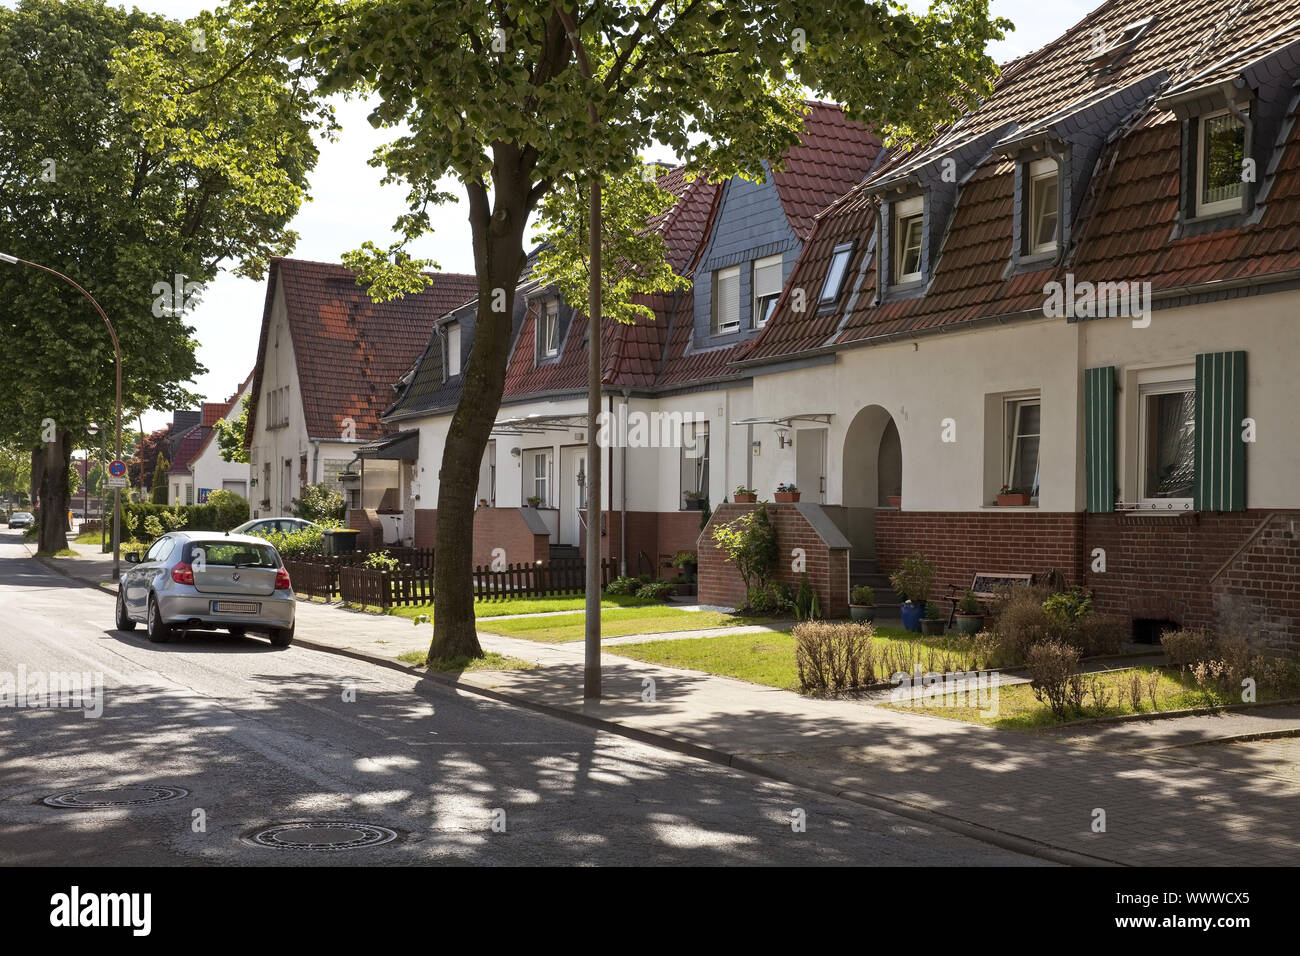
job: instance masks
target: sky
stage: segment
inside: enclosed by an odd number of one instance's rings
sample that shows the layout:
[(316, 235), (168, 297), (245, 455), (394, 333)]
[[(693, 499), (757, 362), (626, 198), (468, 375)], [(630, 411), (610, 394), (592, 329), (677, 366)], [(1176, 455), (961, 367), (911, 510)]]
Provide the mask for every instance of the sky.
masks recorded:
[[(392, 137), (392, 131), (374, 130), (366, 120), (369, 108), (365, 102), (338, 100), (335, 105), (342, 129), (333, 143), (322, 143), (319, 161), (309, 180), (310, 198), (289, 226), (300, 235), (293, 257), (331, 262), (368, 240), (383, 248), (396, 238), (390, 226), (405, 209), (405, 189), (400, 185), (381, 186), (382, 171), (366, 164), (374, 149)], [(198, 361), (208, 369), (189, 386), (208, 401), (224, 400), (233, 394), (255, 363), (267, 283), (222, 274), (206, 288), (201, 301), (188, 316), (198, 343)], [(1007, 38), (992, 45), (989, 53), (1000, 63), (1024, 55), (1058, 36), (1100, 3), (1096, 0), (992, 0), (992, 14), (1010, 19), (1017, 27)], [(465, 202), (444, 205), (435, 211), (435, 231), (409, 247), (415, 257), (433, 260), (443, 271), (473, 273), (473, 262)], [(214, 0), (136, 0), (134, 7), (183, 20), (212, 5)], [(153, 430), (170, 420), (170, 412), (152, 411), (144, 414), (144, 427)], [(449, 180), (443, 187), (456, 195), (464, 195), (458, 183)], [(922, 10), (927, 3), (909, 0), (908, 6)], [(0, 5), (17, 7), (17, 0), (0, 0)]]

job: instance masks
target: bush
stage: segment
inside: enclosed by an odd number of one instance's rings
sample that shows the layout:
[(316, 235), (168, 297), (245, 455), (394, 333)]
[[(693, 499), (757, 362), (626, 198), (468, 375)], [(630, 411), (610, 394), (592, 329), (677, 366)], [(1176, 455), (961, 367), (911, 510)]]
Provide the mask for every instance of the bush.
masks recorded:
[(290, 532), (268, 531), (258, 531), (253, 534), (268, 540), (284, 559), (300, 559), (324, 555), (324, 527), (308, 527)]
[(1055, 716), (1065, 719), (1071, 711), (1081, 712), (1084, 692), (1084, 683), (1079, 672), (1079, 654), (1077, 649), (1058, 641), (1048, 641), (1030, 646), (1027, 652), (1027, 665), (1031, 678), (1031, 688), (1036, 698), (1049, 706)]
[(227, 515), (221, 506), (211, 504), (169, 507), (150, 503), (124, 502), (122, 506), (124, 538), (129, 535), (136, 540), (153, 541), (159, 534), (150, 535), (150, 528), (155, 526), (147, 520), (154, 517), (157, 527), (165, 531), (183, 528), (196, 531), (227, 531), (236, 525), (225, 523)]
[(1167, 631), (1161, 635), (1161, 643), (1170, 664), (1176, 667), (1186, 667), (1213, 658), (1215, 653), (1215, 640), (1205, 629), (1182, 629), (1177, 631)]
[(227, 531), (249, 520), (250, 516), (250, 508), (247, 500), (234, 492), (223, 490), (214, 490), (209, 493), (205, 504), (210, 507), (216, 509), (216, 521), (218, 526), (215, 530)]
[(751, 588), (748, 592), (745, 610), (751, 613), (763, 615), (776, 615), (787, 614), (794, 610), (794, 601), (789, 585), (782, 582), (776, 582), (762, 586)]
[(794, 599), (794, 606), (796, 617), (800, 620), (813, 620), (822, 618), (819, 600), (815, 591), (811, 585), (807, 573), (803, 572), (801, 576), (798, 590)]
[(903, 560), (898, 568), (889, 577), (891, 587), (905, 599), (917, 603), (926, 601), (930, 593), (935, 575), (935, 569), (922, 552), (918, 551)]
[(854, 605), (865, 606), (874, 606), (874, 590), (870, 586), (862, 585), (852, 587), (850, 598), (850, 603)]
[(1069, 624), (1087, 616), (1091, 609), (1091, 597), (1080, 586), (1073, 586), (1070, 591), (1064, 591), (1052, 594), (1042, 601), (1042, 606), (1053, 618), (1062, 623)]
[(776, 531), (772, 524), (766, 507), (761, 505), (731, 522), (722, 524), (714, 529), (713, 538), (717, 546), (725, 552), (728, 561), (735, 565), (748, 592), (765, 586), (780, 557)]
[(675, 586), (671, 581), (651, 581), (640, 586), (635, 592), (637, 597), (646, 599), (659, 600), (666, 600), (675, 590)]
[(1077, 620), (1067, 632), (1067, 639), (1070, 644), (1078, 649), (1083, 657), (1087, 657), (1118, 654), (1129, 633), (1129, 625), (1124, 619), (1111, 615), (1106, 615), (1091, 613)]
[(647, 574), (634, 577), (623, 576), (611, 580), (604, 590), (607, 595), (634, 595), (645, 585), (651, 583), (652, 579)]
[(386, 550), (369, 553), (362, 563), (363, 567), (374, 570), (396, 571), (401, 563)]
[(802, 693), (832, 693), (875, 683), (876, 648), (872, 642), (873, 630), (868, 624), (809, 622), (798, 624), (793, 630), (799, 687)]
[(338, 522), (342, 520), (344, 512), (344, 500), (341, 493), (322, 483), (304, 488), (301, 497), (294, 499), (293, 510), (296, 517), (319, 523), (329, 521)]

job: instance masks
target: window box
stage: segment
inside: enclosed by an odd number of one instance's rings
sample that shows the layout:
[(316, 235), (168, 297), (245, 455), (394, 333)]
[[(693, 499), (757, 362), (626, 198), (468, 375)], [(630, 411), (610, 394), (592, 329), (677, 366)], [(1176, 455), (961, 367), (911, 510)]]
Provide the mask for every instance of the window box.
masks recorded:
[(1031, 502), (1031, 495), (1027, 493), (999, 493), (997, 496), (997, 505), (1002, 507), (1013, 506), (1028, 506)]
[(892, 508), (901, 508), (901, 495), (890, 495), (886, 497), (888, 506)]
[(800, 492), (798, 488), (792, 484), (783, 484), (779, 485), (774, 493), (774, 500), (779, 503), (787, 503), (798, 502), (800, 499)]

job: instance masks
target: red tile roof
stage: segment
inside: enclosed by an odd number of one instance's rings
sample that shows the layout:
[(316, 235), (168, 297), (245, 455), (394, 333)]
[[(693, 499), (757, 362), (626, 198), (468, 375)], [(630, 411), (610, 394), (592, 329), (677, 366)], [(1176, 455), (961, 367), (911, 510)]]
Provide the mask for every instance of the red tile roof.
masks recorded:
[(201, 426), (193, 429), (182, 438), (179, 444), (174, 458), (171, 462), (168, 470), (168, 474), (189, 474), (189, 467), (191, 463), (205, 445), (211, 431), (209, 427)]
[(261, 391), (262, 372), (276, 285), (283, 289), (309, 437), (328, 439), (341, 436), (345, 417), (355, 421), (355, 438), (371, 440), (385, 433), (378, 417), (393, 400), (392, 384), (405, 374), (423, 351), (436, 319), (477, 295), (477, 281), (473, 275), (433, 273), (431, 286), (418, 294), (385, 303), (373, 303), (365, 290), (356, 284), (355, 273), (339, 265), (276, 257), (272, 263), (250, 408), (248, 436), (250, 441)]
[(880, 139), (866, 127), (847, 119), (841, 107), (834, 104), (809, 101), (799, 142), (783, 156), (783, 169), (772, 172), (772, 177), (779, 197), (794, 232), (804, 241), (810, 236), (816, 215), (862, 180), (875, 161), (882, 145)]
[[(875, 255), (865, 256), (875, 230), (876, 200), (861, 186), (821, 215), (767, 327), (745, 352), (744, 359), (772, 359), (841, 343), (1041, 309), (1044, 284), (1069, 269), (1078, 281), (1151, 280), (1154, 292), (1223, 279), (1262, 275), (1300, 267), (1300, 123), (1288, 118), (1289, 137), (1269, 191), (1259, 199), (1259, 222), (1171, 240), (1179, 206), (1180, 125), (1171, 114), (1149, 105), (1139, 122), (1101, 154), (1096, 205), (1083, 209), (1073, 227), (1074, 246), (1063, 266), (1009, 274), (1014, 212), (1014, 163), (993, 154), (962, 185), (937, 265), (924, 296), (872, 304), (876, 292)], [(985, 108), (935, 140), (941, 144), (1014, 121), (1026, 127), (1078, 100), (1092, 83), (1080, 63), (1095, 27), (1117, 32), (1123, 25), (1153, 14), (1155, 23), (1107, 81), (1113, 88), (1162, 68), (1170, 72), (1172, 84), (1225, 60), (1239, 67), (1280, 46), (1294, 31), (1281, 29), (1298, 18), (1295, 0), (1257, 0), (1253, 3), (1115, 0), (1046, 47), (1007, 68)], [(835, 245), (852, 239), (858, 242), (843, 293), (834, 312), (818, 314), (814, 306)], [(915, 161), (914, 154), (891, 157), (868, 181), (875, 181)], [(810, 307), (797, 315), (792, 302), (794, 289), (803, 288)], [(1248, 58), (1233, 52), (1251, 48)]]

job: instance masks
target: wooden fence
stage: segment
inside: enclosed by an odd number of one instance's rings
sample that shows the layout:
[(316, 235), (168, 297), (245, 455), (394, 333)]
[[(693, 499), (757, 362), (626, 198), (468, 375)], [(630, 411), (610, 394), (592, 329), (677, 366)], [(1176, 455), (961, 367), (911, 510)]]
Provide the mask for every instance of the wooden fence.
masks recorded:
[[(494, 570), (489, 566), (476, 567), (473, 574), (475, 600), (488, 600), (524, 596), (543, 596), (584, 591), (585, 585), (585, 562), (577, 560), (530, 564), (511, 564), (500, 570)], [(617, 574), (618, 563), (615, 559), (603, 559), (600, 564), (600, 584), (602, 591)]]

